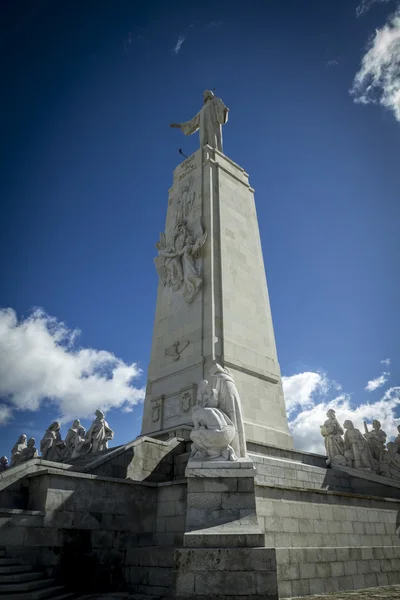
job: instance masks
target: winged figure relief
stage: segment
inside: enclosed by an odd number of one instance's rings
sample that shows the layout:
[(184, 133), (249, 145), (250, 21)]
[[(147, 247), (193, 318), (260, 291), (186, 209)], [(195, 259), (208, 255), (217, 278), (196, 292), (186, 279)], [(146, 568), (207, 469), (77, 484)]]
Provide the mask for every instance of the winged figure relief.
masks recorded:
[(179, 360), (181, 355), (183, 351), (189, 344), (189, 340), (185, 340), (183, 341), (177, 341), (175, 342), (170, 346), (165, 349), (165, 355), (167, 356), (171, 356), (174, 361), (175, 361)]
[(196, 264), (196, 259), (200, 256), (201, 250), (205, 243), (207, 238), (207, 232), (203, 232), (196, 240), (191, 233), (190, 233), (185, 222), (181, 221), (176, 225), (172, 238), (172, 242), (168, 244), (164, 233), (160, 233), (160, 239), (156, 245), (159, 255), (154, 260), (157, 271), (164, 285), (171, 287), (175, 291), (181, 290), (186, 302), (191, 303), (194, 297), (201, 286), (203, 281)]

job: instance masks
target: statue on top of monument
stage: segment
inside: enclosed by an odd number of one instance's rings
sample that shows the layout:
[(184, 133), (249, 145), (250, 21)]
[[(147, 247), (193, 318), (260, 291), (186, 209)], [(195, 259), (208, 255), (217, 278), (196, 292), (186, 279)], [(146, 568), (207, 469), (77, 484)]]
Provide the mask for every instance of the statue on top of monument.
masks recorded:
[(57, 462), (61, 461), (63, 452), (65, 447), (65, 442), (61, 438), (60, 430), (61, 426), (59, 421), (54, 421), (47, 429), (40, 443), (41, 458), (48, 461)]
[(377, 420), (373, 420), (372, 425), (372, 429), (370, 432), (366, 423), (364, 420), (364, 427), (365, 431), (364, 436), (367, 441), (374, 459), (379, 462), (380, 461), (385, 450), (385, 446), (387, 435), (381, 428), (381, 423)]
[(96, 417), (86, 434), (86, 441), (88, 446), (87, 453), (95, 453), (100, 452), (108, 448), (108, 441), (112, 440), (114, 436), (114, 431), (109, 426), (102, 411), (96, 409), (95, 413)]
[(346, 460), (344, 456), (345, 449), (344, 445), (344, 441), (342, 436), (344, 432), (336, 418), (335, 410), (329, 409), (325, 415), (329, 418), (320, 427), (322, 436), (324, 437), (325, 446), (328, 458), (326, 462), (327, 466), (332, 466), (332, 464), (342, 465), (346, 466)]
[(21, 434), (12, 449), (11, 454), (11, 467), (20, 463), (20, 458), (22, 450), (24, 450), (27, 446), (27, 435), (25, 434)]
[(208, 145), (222, 152), (222, 125), (226, 123), (228, 119), (228, 109), (224, 104), (220, 98), (215, 97), (214, 93), (210, 89), (203, 92), (203, 106), (199, 112), (189, 121), (181, 123), (174, 123), (169, 126), (173, 128), (179, 128), (187, 136), (192, 134), (200, 129), (200, 147)]

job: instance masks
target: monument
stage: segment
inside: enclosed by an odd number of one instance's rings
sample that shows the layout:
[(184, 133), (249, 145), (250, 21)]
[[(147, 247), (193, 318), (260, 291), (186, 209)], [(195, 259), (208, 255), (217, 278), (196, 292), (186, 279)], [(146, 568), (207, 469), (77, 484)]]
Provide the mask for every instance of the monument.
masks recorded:
[(395, 584), (400, 582), (400, 541), (398, 530), (400, 503), (400, 435), (390, 442), (378, 419), (364, 425), (364, 433), (330, 407), (320, 430), (325, 442), (326, 456), (294, 450), (287, 422), (252, 188), (246, 172), (222, 153), (222, 127), (228, 120), (228, 107), (210, 91), (205, 91), (203, 108), (190, 121), (172, 125), (188, 135), (200, 130), (201, 147), (176, 168), (170, 192), (165, 230), (160, 236), (155, 264), (159, 278), (153, 340), (141, 434), (136, 440), (109, 449), (114, 432), (99, 409), (87, 432), (76, 418), (62, 436), (58, 420), (49, 425), (40, 443), (40, 457), (33, 438), (22, 433), (11, 450), (11, 465), (6, 456), (0, 457), (0, 592), (22, 600), (34, 598), (65, 598), (80, 593), (132, 592), (144, 597), (172, 597), (178, 600), (272, 600)]
[(158, 253), (155, 260), (159, 281), (152, 347), (141, 434), (165, 440), (177, 434), (188, 439), (192, 428), (191, 409), (195, 403), (197, 382), (208, 379), (210, 368), (217, 363), (227, 367), (235, 381), (241, 399), (245, 433), (249, 442), (272, 444), (284, 448), (293, 448), (293, 442), (288, 427), (279, 366), (277, 355), (253, 190), (246, 171), (222, 153), (222, 126), (228, 119), (228, 108), (210, 90), (203, 93), (204, 104), (199, 113), (187, 123), (171, 124), (188, 136), (199, 129), (201, 147), (175, 169), (172, 187), (169, 191), (168, 205), (165, 229), (156, 245)]

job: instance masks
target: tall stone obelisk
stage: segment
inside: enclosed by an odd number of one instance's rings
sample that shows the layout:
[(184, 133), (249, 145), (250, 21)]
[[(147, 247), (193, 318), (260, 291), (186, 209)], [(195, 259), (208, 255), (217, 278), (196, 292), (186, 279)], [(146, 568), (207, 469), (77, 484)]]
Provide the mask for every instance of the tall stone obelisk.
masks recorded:
[(227, 107), (210, 92), (205, 92), (203, 109), (191, 121), (177, 125), (187, 135), (200, 128), (201, 147), (175, 169), (169, 196), (165, 230), (157, 244), (158, 254), (155, 263), (160, 278), (141, 434), (164, 439), (178, 435), (188, 438), (192, 426), (191, 409), (195, 403), (197, 382), (204, 379), (213, 380), (208, 371), (216, 362), (230, 369), (240, 395), (247, 442), (272, 444), (284, 448), (293, 448), (293, 442), (288, 426), (280, 372), (277, 355), (253, 191), (249, 183), (248, 173), (222, 153), (221, 125), (227, 121)]

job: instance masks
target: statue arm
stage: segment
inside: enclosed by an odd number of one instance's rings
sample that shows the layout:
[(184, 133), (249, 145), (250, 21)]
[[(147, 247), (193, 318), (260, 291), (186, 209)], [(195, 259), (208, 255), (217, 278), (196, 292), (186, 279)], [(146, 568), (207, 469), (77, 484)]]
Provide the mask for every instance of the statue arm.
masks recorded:
[(194, 133), (199, 129), (200, 123), (200, 117), (198, 113), (197, 115), (190, 120), (189, 121), (177, 124), (172, 124), (169, 126), (176, 128), (180, 128), (184, 135), (188, 136)]

